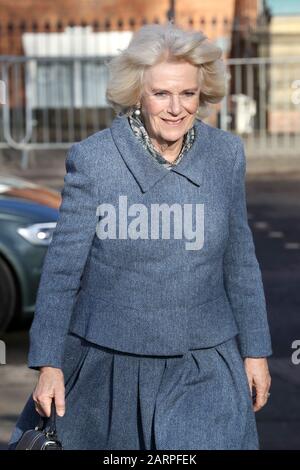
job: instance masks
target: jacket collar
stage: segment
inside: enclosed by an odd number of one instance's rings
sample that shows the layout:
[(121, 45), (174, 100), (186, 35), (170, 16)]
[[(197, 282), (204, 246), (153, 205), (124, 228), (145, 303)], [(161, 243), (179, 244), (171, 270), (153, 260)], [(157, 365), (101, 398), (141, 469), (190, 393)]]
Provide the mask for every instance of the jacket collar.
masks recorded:
[(202, 185), (205, 165), (210, 152), (210, 142), (208, 136), (208, 125), (202, 121), (196, 119), (194, 124), (196, 133), (195, 140), (191, 148), (185, 154), (179, 163), (171, 169), (167, 169), (150, 157), (147, 151), (137, 139), (131, 129), (126, 115), (115, 117), (110, 128), (113, 140), (119, 151), (122, 158), (143, 192), (145, 192), (151, 188), (159, 181), (171, 172), (175, 172), (185, 177), (190, 181), (198, 186)]

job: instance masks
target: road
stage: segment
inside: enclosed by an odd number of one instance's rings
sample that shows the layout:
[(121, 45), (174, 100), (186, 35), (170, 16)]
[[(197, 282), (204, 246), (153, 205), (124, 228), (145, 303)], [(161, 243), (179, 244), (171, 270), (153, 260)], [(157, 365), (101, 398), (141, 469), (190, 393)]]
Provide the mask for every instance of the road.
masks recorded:
[[(247, 200), (249, 223), (254, 236), (257, 257), (262, 271), (274, 352), (269, 362), (272, 379), (271, 395), (268, 404), (256, 414), (261, 446), (262, 449), (300, 449), (300, 365), (293, 364), (291, 357), (293, 352), (292, 345), (294, 340), (300, 340), (300, 180), (275, 180), (269, 177), (267, 180), (247, 181)], [(1, 366), (0, 397), (0, 448), (4, 449), (12, 428), (29, 394), (33, 389), (37, 373), (26, 368), (26, 358), (28, 347), (28, 326), (18, 331), (10, 331), (1, 338), (7, 343), (7, 365)]]

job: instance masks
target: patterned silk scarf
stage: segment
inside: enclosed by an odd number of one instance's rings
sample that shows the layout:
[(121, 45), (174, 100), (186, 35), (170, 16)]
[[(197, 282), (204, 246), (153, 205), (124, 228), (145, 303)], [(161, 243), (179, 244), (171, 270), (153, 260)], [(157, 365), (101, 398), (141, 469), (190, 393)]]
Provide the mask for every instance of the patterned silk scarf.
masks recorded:
[(195, 131), (194, 126), (188, 130), (184, 136), (182, 149), (179, 154), (173, 162), (167, 161), (154, 147), (147, 131), (140, 117), (132, 113), (128, 118), (131, 128), (138, 140), (139, 140), (146, 150), (148, 150), (151, 156), (158, 162), (168, 169), (169, 169), (178, 164), (187, 150), (190, 149), (195, 139)]

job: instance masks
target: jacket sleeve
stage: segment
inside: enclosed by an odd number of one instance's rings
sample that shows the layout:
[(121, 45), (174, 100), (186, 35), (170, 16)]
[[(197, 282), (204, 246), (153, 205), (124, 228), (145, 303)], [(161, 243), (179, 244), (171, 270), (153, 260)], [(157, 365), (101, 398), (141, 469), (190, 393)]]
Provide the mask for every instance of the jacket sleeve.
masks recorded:
[(255, 248), (252, 233), (248, 223), (245, 188), (246, 161), (243, 140), (237, 136), (237, 149), (232, 178), (232, 198), (230, 211), (229, 232), (228, 243), (225, 250), (223, 262), (223, 269), (225, 289), (239, 329), (238, 340), (240, 351), (242, 357), (266, 357), (272, 354), (271, 340), (268, 323), (265, 298), (261, 272), (255, 252)]
[(61, 193), (62, 199), (57, 223), (52, 240), (48, 247), (44, 262), (37, 295), (34, 318), (30, 330), (30, 345), (28, 359), (28, 368), (37, 369), (41, 366), (50, 366), (61, 368), (65, 340), (71, 317), (73, 306), (80, 283), (81, 277), (89, 252), (96, 229), (97, 218), (96, 213), (97, 198), (96, 189), (96, 181), (84, 171), (84, 155), (78, 142), (69, 149), (66, 160), (66, 173), (64, 179), (64, 185)]

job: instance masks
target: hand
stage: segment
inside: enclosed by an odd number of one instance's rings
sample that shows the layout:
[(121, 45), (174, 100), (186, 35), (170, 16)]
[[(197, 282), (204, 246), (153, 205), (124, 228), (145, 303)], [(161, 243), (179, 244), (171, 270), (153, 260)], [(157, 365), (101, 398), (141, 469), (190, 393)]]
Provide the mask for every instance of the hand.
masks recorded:
[(258, 358), (246, 357), (244, 360), (244, 364), (247, 377), (250, 389), (251, 396), (253, 387), (256, 393), (256, 398), (253, 407), (255, 413), (259, 410), (267, 403), (269, 391), (271, 383), (271, 378), (269, 372), (268, 363), (266, 358)]
[(44, 366), (40, 368), (40, 373), (37, 385), (33, 393), (33, 399), (35, 403), (35, 410), (42, 416), (49, 417), (51, 412), (51, 404), (53, 397), (55, 401), (56, 411), (59, 416), (63, 416), (65, 412), (65, 395), (64, 376), (62, 370), (53, 367)]

